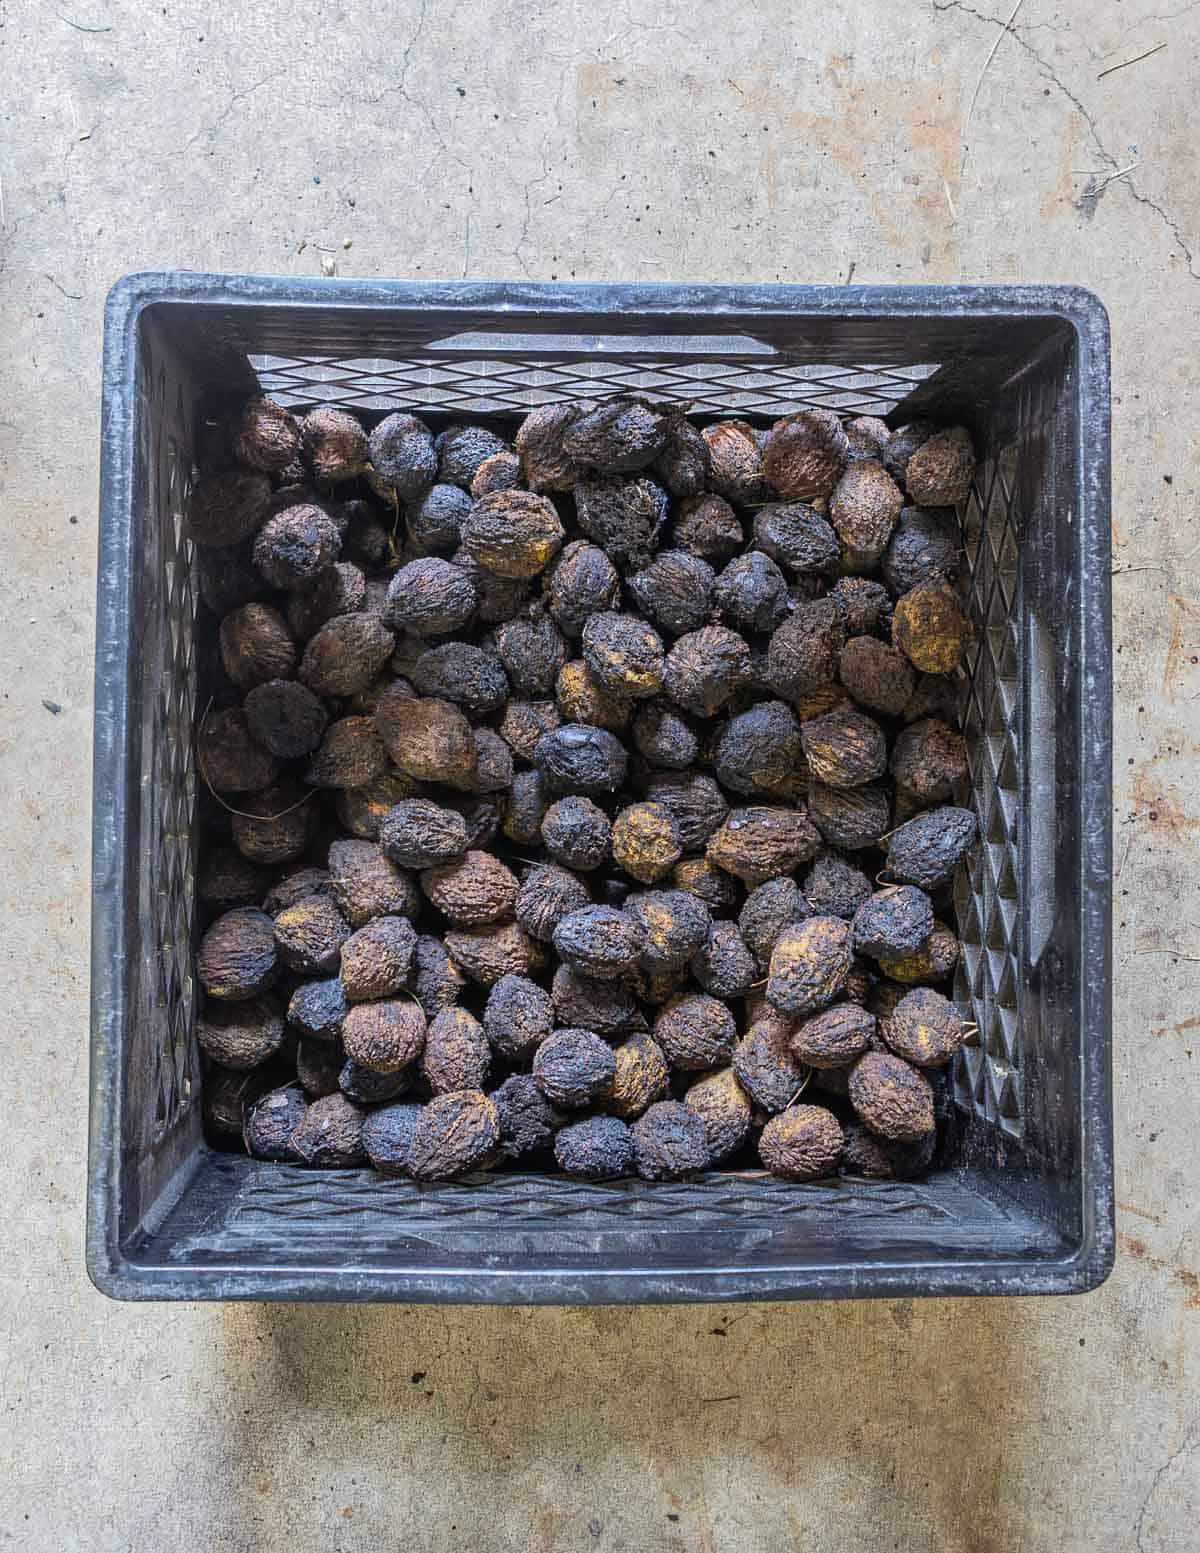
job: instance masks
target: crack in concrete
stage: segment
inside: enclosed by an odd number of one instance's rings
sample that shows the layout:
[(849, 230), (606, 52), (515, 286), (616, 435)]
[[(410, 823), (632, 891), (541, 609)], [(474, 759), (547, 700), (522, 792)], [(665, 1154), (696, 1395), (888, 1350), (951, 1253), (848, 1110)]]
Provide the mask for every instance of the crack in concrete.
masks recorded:
[(233, 93), (224, 109), (210, 126), (201, 126), (185, 143), (184, 150), (188, 150), (200, 139), (205, 136), (213, 137), (229, 118), (237, 106), (264, 87), (288, 72), (282, 68), (271, 73), (243, 90)]
[[(1008, 32), (1033, 60), (1042, 78), (1048, 81), (1069, 101), (1084, 120), (1097, 153), (1110, 168), (1116, 169), (1119, 163), (1103, 142), (1095, 118), (1081, 100), (1059, 76), (1051, 63), (1021, 34), (1022, 24), (1008, 25), (1005, 19), (981, 11), (961, 0), (931, 0), (934, 10), (940, 12), (959, 10), (979, 20)], [(1112, 184), (1122, 184), (1134, 200), (1152, 210), (1166, 227), (1184, 259), (1191, 279), (1200, 281), (1200, 272), (1196, 268), (1190, 243), (1183, 237), (1177, 222), (1158, 203), (1139, 191), (1132, 178), (1128, 176), (1105, 183), (1104, 190)], [(1087, 219), (1093, 215), (1103, 190), (1097, 189), (1093, 195), (1085, 191), (1074, 203)], [(1200, 4), (1200, 0), (1194, 0), (1183, 10), (1189, 10)]]
[(1199, 1426), (1194, 1424), (1187, 1432), (1181, 1445), (1167, 1457), (1166, 1461), (1156, 1470), (1140, 1507), (1135, 1526), (1135, 1544), (1140, 1553), (1146, 1553), (1142, 1540), (1144, 1521), (1150, 1502), (1154, 1495), (1162, 1478), (1174, 1463), (1186, 1452), (1192, 1448), (1193, 1436)]

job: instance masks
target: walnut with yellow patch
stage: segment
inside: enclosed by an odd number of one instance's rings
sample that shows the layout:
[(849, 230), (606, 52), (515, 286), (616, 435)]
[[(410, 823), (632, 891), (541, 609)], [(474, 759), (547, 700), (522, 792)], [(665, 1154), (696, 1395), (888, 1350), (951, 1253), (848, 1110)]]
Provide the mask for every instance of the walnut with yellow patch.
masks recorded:
[(612, 827), (612, 851), (614, 860), (630, 876), (642, 883), (653, 883), (665, 877), (683, 854), (676, 823), (668, 810), (660, 804), (647, 802), (630, 805), (618, 815)]
[(777, 940), (771, 955), (766, 996), (771, 1005), (782, 1013), (794, 1016), (815, 1012), (833, 1002), (845, 989), (852, 963), (850, 924), (840, 917), (813, 917), (785, 928)]
[(897, 600), (893, 616), (893, 641), (920, 672), (931, 674), (949, 674), (958, 664), (974, 636), (973, 627), (963, 611), (953, 588), (943, 580), (919, 584)]

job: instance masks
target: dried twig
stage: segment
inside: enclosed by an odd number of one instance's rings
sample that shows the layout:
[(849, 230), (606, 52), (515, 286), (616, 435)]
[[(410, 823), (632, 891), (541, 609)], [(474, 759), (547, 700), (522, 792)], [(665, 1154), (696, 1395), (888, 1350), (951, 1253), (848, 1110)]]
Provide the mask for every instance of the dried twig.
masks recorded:
[(1016, 0), (1013, 10), (997, 35), (986, 58), (972, 94), (963, 129), (963, 152), (961, 168), (965, 169), (969, 151), (968, 134), (972, 118), (982, 86), (985, 77), (1004, 35), (1012, 30), (1012, 25), (1024, 0)]
[(112, 25), (94, 27), (78, 23), (61, 13), (55, 12), (56, 17), (67, 25), (78, 31), (88, 34), (101, 34), (113, 31)]
[(43, 272), (44, 276), (65, 298), (73, 300), (81, 300), (84, 294), (72, 293), (68, 291), (51, 275), (47, 272)]
[(234, 808), (216, 791), (209, 779), (199, 744), (199, 739), (215, 698), (211, 695), (197, 727), (196, 736), (196, 748), (197, 764), (203, 781), (214, 800), (230, 814), (254, 820), (273, 821), (283, 817), (297, 809), (319, 790), (313, 788), (301, 798), (277, 814), (266, 815), (254, 814)]
[(1163, 42), (1135, 56), (1106, 68), (1097, 75), (1096, 79), (1101, 80), (1107, 75), (1152, 56), (1167, 47), (1167, 43)]

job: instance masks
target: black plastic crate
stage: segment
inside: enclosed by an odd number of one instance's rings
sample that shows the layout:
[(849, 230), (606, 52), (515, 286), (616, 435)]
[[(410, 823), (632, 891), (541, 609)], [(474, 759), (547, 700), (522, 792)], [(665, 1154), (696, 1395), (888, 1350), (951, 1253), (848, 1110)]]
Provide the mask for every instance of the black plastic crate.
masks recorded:
[[(1090, 293), (1067, 287), (761, 287), (370, 283), (170, 274), (129, 276), (112, 290), (106, 316), (96, 681), (89, 1273), (103, 1291), (117, 1298), (599, 1302), (1083, 1291), (1105, 1278), (1113, 1253), (1110, 1071), (1111, 727), (1108, 330), (1104, 309)], [(977, 640), (962, 685), (981, 841), (956, 885), (964, 958), (957, 993), (980, 1027), (955, 1068), (952, 1163), (921, 1182), (783, 1185), (758, 1172), (715, 1172), (696, 1184), (586, 1183), (505, 1173), (475, 1183), (422, 1187), (360, 1173), (310, 1171), (211, 1152), (201, 1136), (193, 970), (196, 797), (192, 732), (198, 697), (192, 548), (181, 536), (200, 405), (258, 387), (296, 407), (332, 401), (374, 418), (404, 407), (435, 419), (489, 417), (510, 430), (532, 405), (632, 388), (693, 403), (695, 415), (770, 419), (802, 406), (970, 423), (983, 458), (964, 518)]]

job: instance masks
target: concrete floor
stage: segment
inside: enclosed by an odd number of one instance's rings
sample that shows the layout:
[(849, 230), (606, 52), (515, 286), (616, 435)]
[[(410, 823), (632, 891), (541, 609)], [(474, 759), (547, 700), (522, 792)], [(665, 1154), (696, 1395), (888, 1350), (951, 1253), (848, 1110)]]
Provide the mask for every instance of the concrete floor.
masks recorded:
[[(4, 1220), (0, 1543), (18, 1550), (146, 1550), (615, 1549), (1108, 1553), (1194, 1550), (1200, 1521), (1196, 1163), (1200, 957), (1200, 539), (1196, 529), (1200, 240), (1193, 106), (1200, 97), (1200, 5), (1151, 10), (1156, 0), (1026, 0), (1007, 35), (988, 2), (800, 7), (775, 0), (620, 6), (597, 0), (443, 2), (63, 0), (56, 6), (0, 2), (5, 128), (0, 144), (0, 414), (4, 877)], [(576, 1311), (113, 1306), (91, 1289), (82, 1262), (92, 649), (101, 302), (119, 273), (162, 266), (318, 274), (326, 247), (344, 275), (825, 281), (1064, 279), (1095, 287), (1114, 322), (1118, 893), (1116, 1043), (1120, 1261), (1105, 1289), (1076, 1300)]]

